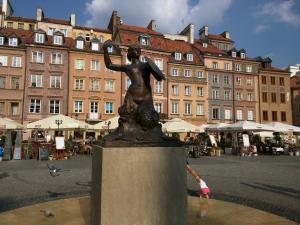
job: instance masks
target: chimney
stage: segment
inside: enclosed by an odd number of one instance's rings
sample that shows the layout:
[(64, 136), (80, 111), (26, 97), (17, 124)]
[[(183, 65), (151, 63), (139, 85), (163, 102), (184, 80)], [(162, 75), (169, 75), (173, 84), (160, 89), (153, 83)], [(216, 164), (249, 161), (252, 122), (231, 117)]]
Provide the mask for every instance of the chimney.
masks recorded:
[(151, 30), (156, 31), (156, 20), (151, 20), (147, 27), (147, 28)]
[(37, 15), (36, 20), (38, 21), (42, 21), (44, 17), (44, 14), (42, 8), (38, 7), (40, 8), (37, 8)]
[(13, 15), (13, 8), (12, 8), (10, 3), (9, 0), (2, 0), (2, 12), (4, 16), (5, 19), (8, 15), (9, 16)]
[(206, 39), (208, 35), (208, 26), (203, 26), (199, 31), (199, 38), (203, 40), (204, 39)]
[(220, 34), (225, 38), (230, 39), (230, 32), (229, 31), (225, 31), (222, 33)]
[(188, 41), (190, 44), (194, 44), (194, 24), (190, 23), (192, 24), (190, 24), (186, 27), (183, 29), (184, 30), (180, 32), (180, 35), (184, 35), (188, 37)]
[(70, 23), (72, 27), (76, 26), (76, 17), (75, 13), (71, 13), (70, 18)]
[(110, 21), (107, 28), (110, 30), (111, 30), (112, 34), (112, 39), (114, 39), (114, 36), (116, 32), (118, 26), (121, 25), (121, 18), (117, 15), (117, 11), (113, 11), (112, 14), (111, 19), (110, 17)]

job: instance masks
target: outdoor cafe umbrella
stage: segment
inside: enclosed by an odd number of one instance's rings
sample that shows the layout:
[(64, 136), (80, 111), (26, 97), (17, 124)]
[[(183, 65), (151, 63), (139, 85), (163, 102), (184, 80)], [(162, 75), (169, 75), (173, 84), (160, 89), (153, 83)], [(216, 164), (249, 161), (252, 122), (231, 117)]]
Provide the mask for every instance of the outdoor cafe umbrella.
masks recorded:
[(117, 128), (118, 126), (118, 124), (119, 116), (115, 117), (114, 117), (105, 121), (101, 121), (103, 122), (98, 123), (93, 126), (94, 130), (102, 130), (109, 129), (113, 130)]
[(295, 126), (291, 125), (278, 122), (270, 122), (272, 123), (268, 123), (268, 125), (272, 126), (275, 132), (291, 132), (295, 133), (296, 132), (300, 132), (300, 127)]
[(239, 121), (239, 122), (231, 124), (229, 124), (223, 127), (219, 128), (219, 130), (224, 131), (234, 131), (238, 132), (247, 131), (257, 131), (255, 132), (262, 131), (274, 131), (274, 127), (271, 126), (266, 124), (262, 124), (250, 121)]
[(8, 118), (0, 118), (0, 130), (14, 130), (23, 129), (23, 125), (19, 123), (15, 122), (15, 121)]
[(198, 126), (196, 126), (183, 120), (179, 118), (175, 118), (169, 121), (168, 121), (162, 125), (162, 128), (163, 132), (172, 133), (185, 133), (190, 132), (199, 133), (203, 133), (204, 131), (204, 129), (202, 127)]
[(39, 129), (56, 130), (58, 127), (57, 123), (55, 122), (58, 120), (60, 121), (61, 119), (62, 123), (59, 126), (59, 129), (90, 129), (94, 128), (90, 125), (82, 121), (77, 120), (73, 118), (60, 114), (58, 115), (56, 115), (48, 117), (44, 119), (40, 120), (30, 123), (27, 125), (27, 129)]
[(217, 124), (205, 124), (201, 126), (206, 130), (204, 131), (217, 131), (221, 128), (229, 124), (225, 123), (219, 123)]

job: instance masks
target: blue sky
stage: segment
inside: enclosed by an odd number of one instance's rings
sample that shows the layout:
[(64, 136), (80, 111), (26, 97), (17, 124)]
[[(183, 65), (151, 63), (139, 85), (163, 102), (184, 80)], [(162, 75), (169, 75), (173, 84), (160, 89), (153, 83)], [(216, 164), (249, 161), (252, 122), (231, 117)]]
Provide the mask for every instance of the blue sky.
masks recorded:
[(272, 58), (274, 66), (281, 67), (285, 67), (293, 64), (300, 63), (300, 0), (192, 0), (121, 0), (10, 0), (17, 16), (35, 17), (37, 7), (42, 7), (46, 17), (61, 18), (68, 19), (71, 12), (76, 12), (77, 24), (84, 25), (98, 26), (104, 28), (107, 26), (112, 10), (117, 10), (125, 23), (143, 26), (146, 26), (151, 19), (157, 20), (158, 30), (165, 33), (175, 33), (181, 31), (185, 26), (191, 22), (195, 24), (196, 36), (198, 35), (198, 30), (204, 25), (208, 25), (210, 33), (220, 33), (226, 30), (230, 31), (232, 39), (235, 41), (236, 48), (245, 48), (250, 57), (263, 56), (268, 56)]

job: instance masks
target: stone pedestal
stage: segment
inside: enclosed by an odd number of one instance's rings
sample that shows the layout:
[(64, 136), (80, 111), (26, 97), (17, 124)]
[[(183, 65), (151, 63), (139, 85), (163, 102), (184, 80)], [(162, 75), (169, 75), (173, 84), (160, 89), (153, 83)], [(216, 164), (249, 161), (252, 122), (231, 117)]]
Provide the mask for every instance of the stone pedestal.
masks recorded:
[(186, 162), (184, 149), (180, 147), (149, 147), (103, 148), (99, 146), (94, 146), (92, 173), (91, 214), (91, 225), (186, 225), (187, 211), (187, 202), (186, 198), (187, 194), (186, 181)]

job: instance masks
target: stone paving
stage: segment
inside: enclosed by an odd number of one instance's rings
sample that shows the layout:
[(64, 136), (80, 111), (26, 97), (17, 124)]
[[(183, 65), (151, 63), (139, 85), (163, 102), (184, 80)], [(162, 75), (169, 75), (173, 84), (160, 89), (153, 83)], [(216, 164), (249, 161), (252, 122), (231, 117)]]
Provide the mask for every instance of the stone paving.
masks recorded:
[[(277, 156), (242, 157), (227, 155), (218, 158), (212, 157), (203, 157), (196, 159), (189, 159), (190, 163), (203, 177), (212, 190), (212, 198), (237, 203), (266, 211), (282, 216), (300, 223), (300, 157)], [(87, 156), (78, 156), (70, 160), (56, 161), (48, 161), (49, 165), (54, 165), (64, 170), (59, 177), (51, 177), (45, 161), (39, 161), (31, 160), (3, 162), (0, 163), (0, 211), (4, 211), (23, 206), (41, 202), (74, 196), (81, 196), (89, 194), (90, 188), (91, 166), (91, 158)], [(188, 193), (196, 196), (198, 187), (192, 177), (188, 176)]]

